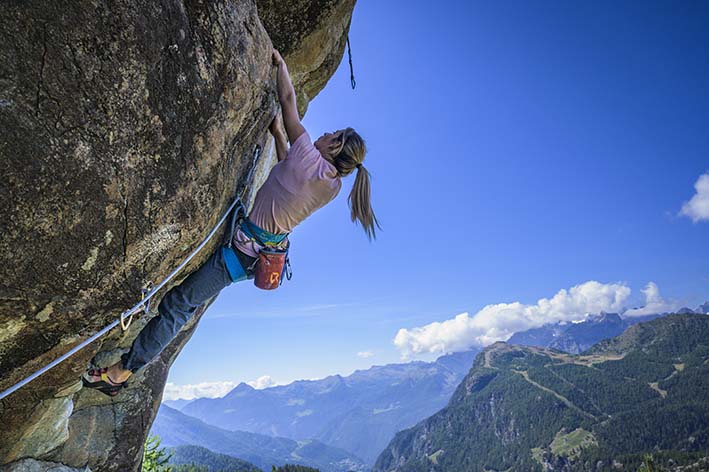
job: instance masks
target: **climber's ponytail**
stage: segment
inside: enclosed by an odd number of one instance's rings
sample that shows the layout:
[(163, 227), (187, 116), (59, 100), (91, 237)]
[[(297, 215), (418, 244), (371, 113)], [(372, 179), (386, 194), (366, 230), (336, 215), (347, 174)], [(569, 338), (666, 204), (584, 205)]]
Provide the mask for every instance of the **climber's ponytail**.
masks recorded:
[(339, 151), (332, 160), (340, 176), (345, 176), (357, 171), (354, 184), (348, 198), (348, 203), (351, 213), (351, 221), (360, 223), (370, 240), (376, 239), (375, 226), (381, 229), (377, 219), (371, 207), (371, 189), (370, 184), (371, 176), (362, 164), (367, 151), (365, 142), (353, 128), (346, 128), (340, 137), (342, 145)]
[(381, 229), (374, 213), (371, 207), (370, 196), (370, 174), (361, 164), (358, 168), (354, 184), (348, 198), (348, 202), (351, 212), (351, 220), (359, 222), (365, 231), (370, 240), (376, 239), (375, 225)]

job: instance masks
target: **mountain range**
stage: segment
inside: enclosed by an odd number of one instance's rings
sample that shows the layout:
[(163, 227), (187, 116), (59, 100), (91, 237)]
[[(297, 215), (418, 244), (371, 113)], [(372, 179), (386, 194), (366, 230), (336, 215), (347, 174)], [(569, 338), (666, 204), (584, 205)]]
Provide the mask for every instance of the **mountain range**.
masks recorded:
[(258, 390), (242, 382), (223, 398), (201, 398), (182, 405), (181, 412), (222, 429), (285, 437), (299, 441), (314, 440), (348, 451), (371, 465), (381, 451), (399, 430), (410, 427), (444, 407), (460, 382), (469, 370), (477, 351), (473, 350), (439, 357), (435, 362), (415, 362), (378, 366), (355, 372), (346, 378), (338, 375), (315, 381), (297, 381), (287, 385)]
[[(547, 324), (541, 327), (515, 333), (507, 340), (507, 344), (544, 347), (560, 350), (572, 354), (579, 354), (599, 342), (619, 335), (632, 325), (648, 321), (667, 314), (653, 314), (632, 317), (611, 313), (602, 312), (596, 315), (588, 315), (585, 320), (578, 322), (561, 322)], [(675, 314), (709, 314), (709, 302), (706, 302), (695, 309), (684, 307), (677, 310)]]
[(311, 440), (297, 441), (280, 437), (275, 437), (239, 431), (228, 431), (205, 423), (197, 419), (184, 414), (163, 404), (160, 408), (151, 429), (150, 434), (161, 437), (161, 445), (168, 448), (189, 445), (197, 446), (246, 461), (264, 470), (271, 470), (272, 465), (280, 466), (286, 463), (307, 465), (318, 468), (323, 472), (362, 472), (369, 469), (361, 460), (346, 451)]
[(661, 315), (652, 315), (630, 318), (623, 318), (619, 315), (614, 313), (602, 313), (598, 315), (589, 315), (586, 320), (579, 322), (566, 322), (552, 323), (536, 328), (516, 333), (507, 340), (508, 344), (543, 347), (555, 349), (573, 354), (581, 353), (598, 342), (619, 335), (630, 326), (659, 317)]
[[(371, 466), (397, 432), (412, 426), (443, 408), (472, 366), (477, 350), (440, 356), (435, 362), (414, 362), (373, 367), (367, 370), (357, 371), (348, 377), (332, 376), (319, 380), (294, 382), (288, 385), (258, 390), (242, 383), (224, 397), (215, 399), (177, 400), (163, 402), (189, 415), (224, 430), (248, 432), (274, 437), (279, 436), (298, 441), (314, 440), (349, 452)], [(625, 318), (615, 313), (602, 313), (598, 315), (590, 315), (582, 322), (550, 324), (514, 334), (506, 343), (548, 348), (573, 354), (583, 352), (598, 342), (620, 335), (629, 327), (657, 318), (661, 315)], [(686, 313), (709, 312), (709, 301), (695, 310), (683, 309), (678, 311)]]
[(673, 465), (696, 461), (709, 454), (709, 316), (696, 314), (677, 314), (630, 326), (621, 336), (601, 342), (581, 355), (571, 355), (545, 348), (496, 343), (482, 352), (446, 407), (414, 427), (398, 433), (376, 462), (374, 472), (425, 472), (504, 470), (584, 471), (637, 470), (646, 454), (653, 454), (656, 464)]

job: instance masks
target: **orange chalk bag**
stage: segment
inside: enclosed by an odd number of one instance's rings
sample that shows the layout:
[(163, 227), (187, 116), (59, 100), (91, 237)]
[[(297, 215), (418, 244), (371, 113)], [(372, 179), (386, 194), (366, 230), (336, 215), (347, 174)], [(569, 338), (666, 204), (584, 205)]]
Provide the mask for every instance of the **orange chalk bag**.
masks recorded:
[(261, 248), (258, 254), (255, 270), (254, 284), (259, 288), (265, 290), (272, 290), (278, 288), (281, 284), (284, 277), (290, 279), (288, 255), (287, 249), (283, 250), (266, 246)]

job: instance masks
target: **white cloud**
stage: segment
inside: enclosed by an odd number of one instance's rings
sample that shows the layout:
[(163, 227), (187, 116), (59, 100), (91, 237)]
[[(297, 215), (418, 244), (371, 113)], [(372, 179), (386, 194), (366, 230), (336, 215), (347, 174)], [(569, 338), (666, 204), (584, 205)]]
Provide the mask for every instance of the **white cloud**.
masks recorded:
[(696, 223), (703, 220), (709, 220), (709, 173), (705, 173), (699, 177), (694, 186), (696, 191), (695, 195), (688, 201), (684, 203), (680, 211), (680, 216), (687, 216), (692, 219), (692, 221)]
[(361, 351), (357, 353), (357, 356), (361, 358), (370, 358), (374, 356), (374, 353), (371, 351)]
[(633, 317), (671, 312), (681, 307), (680, 306), (679, 302), (667, 301), (664, 300), (661, 295), (658, 286), (653, 282), (649, 282), (643, 290), (641, 290), (645, 297), (645, 306), (641, 308), (637, 308), (628, 310), (623, 313), (623, 317)]
[(411, 329), (400, 329), (394, 339), (394, 343), (405, 359), (420, 353), (440, 353), (462, 351), (474, 345), (487, 345), (497, 341), (506, 340), (515, 332), (541, 326), (550, 322), (575, 321), (584, 319), (589, 313), (610, 312), (619, 312), (630, 295), (631, 289), (623, 283), (605, 284), (594, 281), (589, 281), (566, 290), (562, 289), (550, 299), (543, 298), (533, 305), (527, 305), (517, 302), (488, 305), (472, 316), (467, 313), (458, 314), (455, 318), (441, 322), (435, 322), (424, 326)]
[(247, 382), (247, 384), (256, 389), (263, 389), (271, 387), (276, 385), (276, 383), (270, 376), (264, 375), (255, 380)]
[(220, 382), (205, 382), (197, 384), (178, 385), (168, 382), (165, 387), (163, 395), (163, 400), (169, 400), (184, 399), (191, 400), (197, 398), (214, 398), (224, 396), (236, 386), (235, 382), (225, 381)]

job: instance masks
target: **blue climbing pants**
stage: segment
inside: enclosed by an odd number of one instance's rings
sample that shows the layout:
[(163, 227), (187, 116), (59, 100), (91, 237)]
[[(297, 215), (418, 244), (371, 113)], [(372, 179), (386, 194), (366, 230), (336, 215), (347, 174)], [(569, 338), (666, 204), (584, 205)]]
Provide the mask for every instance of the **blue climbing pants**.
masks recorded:
[(225, 287), (232, 283), (247, 279), (247, 270), (243, 267), (248, 260), (254, 259), (240, 253), (238, 259), (235, 255), (235, 249), (220, 247), (214, 253), (201, 267), (190, 275), (179, 285), (172, 288), (162, 299), (158, 308), (159, 314), (150, 320), (135, 339), (129, 352), (121, 357), (123, 368), (135, 372), (152, 360), (164, 349), (200, 306), (216, 295)]

